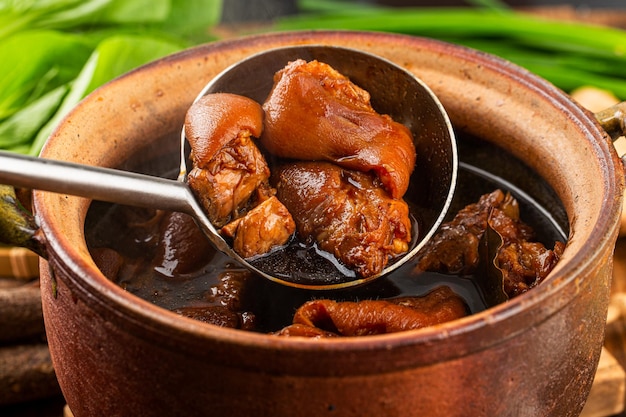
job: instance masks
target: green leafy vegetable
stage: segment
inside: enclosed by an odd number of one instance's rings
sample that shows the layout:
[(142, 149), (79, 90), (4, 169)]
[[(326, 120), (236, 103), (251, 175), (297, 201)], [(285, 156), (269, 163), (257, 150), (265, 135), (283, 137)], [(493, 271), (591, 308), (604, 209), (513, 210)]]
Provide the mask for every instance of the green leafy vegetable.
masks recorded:
[(56, 111), (59, 107), (69, 88), (67, 85), (62, 85), (49, 92), (14, 114), (0, 125), (0, 148), (5, 149), (23, 149), (26, 153), (31, 147), (29, 143), (32, 139), (42, 127)]
[(0, 66), (0, 120), (8, 117), (48, 91), (66, 83), (73, 79), (89, 56), (92, 48), (84, 37), (74, 34), (70, 34), (51, 31), (26, 31), (11, 37), (0, 43), (0, 58), (4, 64)]
[[(334, 2), (305, 0), (300, 2), (303, 10), (302, 15), (280, 19), (273, 29), (284, 30), (320, 29), (363, 30), (390, 32), (429, 37), (468, 46), (497, 55), (518, 64), (547, 79), (566, 91), (585, 85), (608, 89), (622, 99), (626, 99), (626, 80), (623, 69), (626, 64), (626, 32), (618, 29), (581, 23), (552, 20), (524, 14), (493, 4), (489, 7), (475, 8), (405, 8), (399, 9), (370, 6), (355, 12), (352, 2)], [(330, 3), (336, 5), (332, 9)]]
[(0, 71), (0, 148), (37, 155), (47, 137), (61, 119), (87, 94), (106, 82), (134, 68), (197, 43), (212, 40), (208, 30), (220, 20), (222, 0), (0, 0)]
[(120, 75), (145, 63), (172, 53), (180, 49), (182, 45), (163, 40), (159, 40), (151, 37), (131, 36), (114, 36), (106, 39), (98, 45), (80, 73), (73, 82), (71, 87), (57, 111), (47, 124), (40, 129), (29, 153), (37, 156), (47, 138), (54, 128), (71, 109), (83, 98), (94, 89)]
[(171, 8), (171, 0), (49, 0), (45, 1), (31, 0), (9, 0), (3, 2), (0, 8), (0, 38), (9, 36), (27, 28), (32, 29), (68, 29), (125, 24), (150, 23), (159, 23), (167, 19)]

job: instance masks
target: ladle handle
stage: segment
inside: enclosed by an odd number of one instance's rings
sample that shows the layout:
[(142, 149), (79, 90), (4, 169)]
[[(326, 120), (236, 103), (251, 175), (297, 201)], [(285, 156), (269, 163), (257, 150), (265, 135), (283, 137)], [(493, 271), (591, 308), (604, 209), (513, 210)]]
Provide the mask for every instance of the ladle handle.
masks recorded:
[(0, 151), (0, 184), (4, 184), (33, 189), (62, 193), (115, 203), (189, 213), (193, 212), (189, 202), (194, 200), (188, 185), (178, 181), (119, 170), (26, 156), (10, 152)]

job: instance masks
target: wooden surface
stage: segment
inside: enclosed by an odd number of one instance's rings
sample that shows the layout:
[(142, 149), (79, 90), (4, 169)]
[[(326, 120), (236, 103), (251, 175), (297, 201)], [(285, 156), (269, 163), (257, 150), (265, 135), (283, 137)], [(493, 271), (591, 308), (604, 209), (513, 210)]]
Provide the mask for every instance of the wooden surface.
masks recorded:
[(624, 411), (624, 398), (626, 391), (626, 373), (624, 369), (608, 349), (603, 348), (597, 373), (588, 400), (580, 417), (603, 417), (617, 415)]

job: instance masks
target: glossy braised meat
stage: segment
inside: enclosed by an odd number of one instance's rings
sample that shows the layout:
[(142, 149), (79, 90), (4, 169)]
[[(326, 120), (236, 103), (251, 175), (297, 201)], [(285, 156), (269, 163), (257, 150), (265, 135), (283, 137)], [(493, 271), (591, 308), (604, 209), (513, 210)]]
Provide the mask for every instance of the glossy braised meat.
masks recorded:
[(214, 252), (212, 246), (191, 217), (182, 213), (161, 213), (155, 220), (159, 220), (158, 243), (153, 262), (153, 268), (160, 273), (169, 277), (184, 275), (194, 272), (204, 265)]
[(254, 331), (256, 326), (257, 318), (253, 310), (254, 302), (255, 286), (251, 283), (255, 278), (247, 271), (236, 270), (224, 272), (220, 276), (220, 283), (211, 287), (205, 301), (210, 304), (193, 305), (175, 309), (174, 312), (193, 319), (223, 327)]
[(371, 174), (346, 170), (327, 162), (298, 162), (284, 165), (275, 170), (277, 196), (292, 214), (296, 222), (297, 233), (303, 240), (317, 243), (318, 247), (330, 253), (361, 276), (365, 277), (373, 275), (381, 271), (392, 257), (407, 251), (411, 236), (411, 225), (407, 203), (400, 199), (392, 199)]
[[(119, 206), (107, 214), (107, 227), (99, 232), (115, 236), (114, 245), (90, 247), (90, 252), (94, 261), (103, 274), (112, 281), (120, 283), (139, 276), (138, 271), (144, 268), (166, 271), (164, 275), (186, 273), (196, 258), (197, 250), (203, 252), (203, 258), (207, 256), (202, 245), (202, 240), (198, 241), (196, 233), (206, 240), (190, 217), (179, 213), (174, 214), (158, 210), (142, 209)], [(176, 259), (175, 263), (171, 263), (166, 260), (177, 250), (176, 237), (169, 236), (167, 232), (170, 228), (170, 224), (178, 223), (176, 235), (182, 238), (184, 248), (193, 248), (193, 254), (190, 259), (185, 256)], [(191, 226), (183, 225), (188, 220)], [(187, 249), (182, 249), (180, 253), (185, 253)], [(143, 265), (147, 259), (148, 265)], [(165, 268), (160, 268), (167, 264)]]
[(383, 300), (365, 300), (356, 302), (348, 301), (339, 302), (328, 299), (313, 300), (306, 303), (297, 310), (294, 316), (293, 325), (286, 327), (275, 334), (282, 336), (327, 337), (336, 335), (345, 336), (364, 336), (390, 333), (417, 329), (442, 323), (463, 317), (469, 314), (467, 306), (462, 298), (454, 293), (448, 286), (442, 286), (421, 297), (406, 297)]
[[(469, 205), (460, 210), (450, 222), (444, 223), (433, 237), (421, 251), (419, 265), (422, 270), (436, 271), (450, 274), (469, 275), (475, 272), (479, 262), (479, 242), (487, 226), (487, 219), (491, 208), (498, 209), (505, 204), (505, 195), (502, 191), (498, 190), (488, 194), (481, 196), (478, 202)], [(530, 230), (521, 226), (520, 232), (526, 234), (526, 238), (530, 238)]]
[(562, 242), (556, 242), (553, 250), (546, 249), (543, 244), (534, 241), (534, 233), (531, 227), (520, 221), (518, 203), (510, 194), (497, 190), (491, 193), (483, 195), (477, 203), (471, 204), (460, 210), (451, 221), (442, 225), (437, 233), (419, 253), (419, 269), (461, 275), (468, 275), (476, 273), (480, 262), (479, 243), (487, 227), (487, 222), (502, 237), (502, 245), (496, 257), (496, 262), (504, 277), (504, 289), (509, 297), (513, 297), (533, 287), (542, 281), (558, 262), (565, 246)]
[[(251, 211), (273, 197), (275, 190), (270, 187), (268, 181), (270, 171), (265, 159), (252, 138), (260, 136), (263, 129), (263, 111), (258, 103), (245, 97), (226, 93), (205, 95), (191, 106), (187, 113), (185, 123), (185, 134), (191, 146), (193, 167), (188, 176), (188, 183), (201, 203), (212, 223), (218, 228), (226, 226), (222, 233), (234, 239), (236, 251), (244, 258), (261, 254), (286, 243), (295, 228), (292, 218), (279, 201), (272, 200), (270, 204), (264, 204), (261, 210)], [(269, 224), (276, 229), (268, 232)], [(261, 236), (265, 238), (263, 242), (256, 241)], [(235, 220), (237, 225), (227, 225)]]
[(225, 327), (246, 330), (254, 330), (254, 316), (243, 313), (234, 312), (223, 306), (218, 305), (216, 306), (207, 306), (185, 307), (173, 310), (174, 312), (182, 316), (221, 327)]
[(565, 248), (564, 242), (556, 242), (553, 250), (546, 249), (543, 244), (536, 242), (518, 241), (520, 242), (512, 242), (502, 247), (498, 254), (497, 259), (498, 266), (502, 271), (504, 279), (504, 291), (511, 298), (521, 294), (534, 287), (544, 280), (560, 259)]
[(393, 198), (401, 198), (407, 190), (411, 173), (414, 167), (416, 157), (412, 134), (405, 126), (392, 120), (388, 115), (380, 115), (371, 107), (369, 94), (327, 64), (316, 61), (295, 60), (275, 75), (273, 89), (263, 105), (265, 113), (265, 129), (260, 142), (269, 152), (280, 157), (301, 160), (324, 160), (333, 162), (345, 168), (365, 172), (374, 171)]
[(263, 110), (257, 102), (243, 96), (226, 93), (207, 94), (191, 105), (186, 114), (185, 123), (185, 135), (192, 149), (192, 158), (194, 166), (201, 168), (206, 168), (208, 164), (222, 148), (238, 137), (259, 137), (263, 129)]
[(234, 219), (241, 217), (252, 207), (270, 196), (272, 192), (267, 183), (270, 172), (261, 153), (251, 139), (247, 136), (238, 137), (223, 148), (211, 161), (204, 164), (205, 168), (194, 167), (188, 174), (188, 184), (204, 208), (207, 215), (213, 224), (217, 227), (222, 227)]
[(267, 163), (251, 138), (260, 136), (263, 129), (263, 113), (259, 104), (245, 97), (229, 94), (210, 94), (201, 98), (190, 107), (186, 115), (185, 124), (185, 135), (191, 147), (191, 156), (193, 168), (188, 175), (189, 184), (202, 204), (212, 223), (219, 227), (244, 214), (260, 186), (262, 190), (269, 189), (267, 183), (270, 173)]
[(276, 244), (276, 242), (286, 243), (295, 231), (295, 223), (291, 215), (285, 206), (274, 196), (272, 196), (251, 210), (243, 217), (237, 219), (231, 222), (222, 228), (222, 234), (233, 239), (233, 249), (243, 257), (248, 258), (260, 254), (268, 253)]

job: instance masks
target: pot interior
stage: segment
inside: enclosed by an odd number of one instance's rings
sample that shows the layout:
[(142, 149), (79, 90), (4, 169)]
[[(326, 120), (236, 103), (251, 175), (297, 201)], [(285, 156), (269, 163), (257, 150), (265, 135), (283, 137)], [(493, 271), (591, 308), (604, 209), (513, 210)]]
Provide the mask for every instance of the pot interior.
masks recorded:
[[(186, 110), (206, 82), (230, 64), (266, 48), (303, 43), (328, 43), (363, 49), (391, 60), (411, 70), (428, 85), (441, 100), (461, 138), (460, 160), (478, 169), (484, 168), (497, 178), (511, 183), (530, 196), (532, 202), (523, 205), (529, 220), (551, 247), (555, 238), (567, 235), (568, 243), (562, 258), (544, 285), (521, 296), (527, 303), (539, 303), (575, 277), (577, 269), (603, 255), (597, 251), (616, 236), (622, 189), (621, 168), (613, 150), (590, 116), (571, 102), (566, 95), (529, 73), (504, 61), (465, 49), (429, 40), (380, 34), (348, 34), (340, 32), (282, 34), (208, 45), (162, 60), (125, 76), (96, 91), (80, 104), (53, 134), (43, 151), (43, 156), (104, 166), (121, 167), (128, 156), (149, 151), (159, 160), (162, 141), (179, 135)], [(102, 297), (104, 306), (120, 315), (130, 311), (134, 316), (160, 321), (174, 328), (199, 332), (208, 337), (216, 336), (216, 330), (184, 323), (146, 302), (142, 302), (105, 278), (95, 264), (85, 240), (84, 229), (94, 230), (94, 220), (108, 209), (82, 198), (35, 192), (35, 206), (53, 254), (72, 271), (74, 283), (87, 297)], [(478, 321), (485, 317), (479, 302), (471, 302)], [(576, 295), (573, 289), (561, 294), (562, 303)], [(550, 314), (561, 306), (549, 304), (541, 314)], [(513, 300), (505, 307), (514, 311), (522, 302)], [(460, 184), (457, 196), (464, 196), (465, 189), (475, 187)], [(489, 154), (500, 147), (506, 156)], [(483, 190), (467, 198), (473, 202)], [(155, 167), (134, 167), (149, 172)], [(519, 323), (514, 326), (527, 327), (533, 323)], [(475, 291), (470, 284), (463, 291)]]
[[(165, 271), (163, 263), (155, 263), (154, 236), (145, 235), (147, 228), (131, 226), (135, 224), (150, 224), (157, 217), (153, 211), (99, 202), (90, 205), (85, 224), (85, 233), (88, 246), (97, 265), (118, 285), (140, 298), (170, 311), (219, 307), (224, 299), (212, 296), (228, 278), (232, 284), (241, 282), (245, 309), (255, 315), (255, 327), (248, 329), (263, 333), (275, 332), (290, 324), (295, 310), (307, 301), (321, 297), (344, 301), (354, 301), (366, 299), (381, 299), (406, 296), (422, 296), (440, 286), (447, 286), (464, 299), (473, 315), (491, 307), (476, 281), (476, 277), (462, 277), (434, 272), (416, 271), (417, 258), (388, 276), (355, 289), (346, 289), (323, 292), (286, 287), (247, 273), (242, 266), (232, 266), (232, 260), (217, 251), (207, 250), (204, 261), (197, 264), (194, 270), (176, 273)], [(461, 167), (455, 197), (446, 220), (450, 220), (460, 209), (497, 189), (510, 192), (520, 203), (521, 219), (536, 231), (537, 240), (551, 249), (556, 241), (565, 242), (570, 231), (565, 210), (554, 190), (534, 171), (523, 162), (497, 146), (468, 134), (459, 134), (459, 146)], [(167, 136), (160, 139), (157, 146), (151, 146), (130, 157), (121, 165), (123, 169), (175, 179), (178, 174), (177, 137)], [(121, 269), (110, 270), (110, 253), (102, 255), (102, 248), (112, 249), (123, 257), (125, 264)], [(204, 246), (208, 248), (208, 242), (201, 235), (194, 238), (203, 240)], [(253, 301), (244, 293), (254, 293)], [(404, 198), (411, 203), (410, 191)], [(180, 257), (192, 256), (181, 252), (177, 252)], [(200, 320), (207, 318), (198, 314)]]

